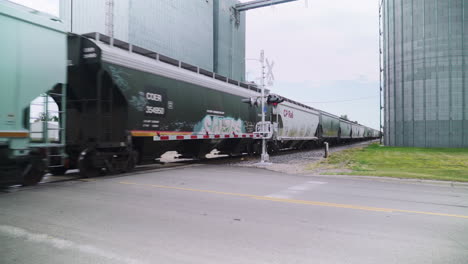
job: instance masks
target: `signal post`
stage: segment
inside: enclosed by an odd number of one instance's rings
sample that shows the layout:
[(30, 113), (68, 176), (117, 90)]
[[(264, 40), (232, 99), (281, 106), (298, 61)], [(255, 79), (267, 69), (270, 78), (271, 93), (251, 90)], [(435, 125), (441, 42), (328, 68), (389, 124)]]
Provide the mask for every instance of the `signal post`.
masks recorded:
[(269, 105), (273, 105), (274, 108), (280, 103), (284, 101), (284, 99), (277, 95), (273, 94), (265, 95), (265, 61), (264, 50), (262, 50), (260, 56), (261, 70), (261, 95), (259, 99), (258, 97), (254, 97), (243, 99), (242, 102), (250, 104), (252, 106), (258, 106), (258, 100), (260, 99), (261, 109), (261, 120), (260, 127), (257, 123), (256, 132), (262, 134), (262, 143), (261, 164), (269, 163), (269, 155), (267, 149), (267, 144), (266, 140), (269, 138), (264, 135), (269, 135), (272, 131), (271, 124), (266, 125), (266, 119), (265, 115), (267, 111), (267, 106), (266, 108), (265, 101)]

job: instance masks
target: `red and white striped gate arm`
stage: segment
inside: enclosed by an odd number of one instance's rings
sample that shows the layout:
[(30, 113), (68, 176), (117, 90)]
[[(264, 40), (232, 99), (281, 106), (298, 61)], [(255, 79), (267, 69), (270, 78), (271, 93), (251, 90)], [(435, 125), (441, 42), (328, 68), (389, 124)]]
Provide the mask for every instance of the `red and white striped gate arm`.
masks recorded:
[(260, 134), (248, 133), (246, 134), (221, 134), (199, 135), (167, 135), (155, 136), (153, 137), (154, 141), (163, 141), (184, 140), (190, 140), (211, 139), (233, 139), (240, 138), (238, 139), (244, 138), (261, 139), (262, 137)]

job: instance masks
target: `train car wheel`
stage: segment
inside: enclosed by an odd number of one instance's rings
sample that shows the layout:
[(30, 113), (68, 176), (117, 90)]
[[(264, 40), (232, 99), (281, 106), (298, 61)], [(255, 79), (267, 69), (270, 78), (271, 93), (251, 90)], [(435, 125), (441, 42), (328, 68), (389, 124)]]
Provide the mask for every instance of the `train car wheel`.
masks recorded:
[(130, 172), (134, 170), (138, 161), (139, 157), (138, 152), (136, 151), (131, 151), (129, 157), (127, 161), (127, 165), (126, 166), (125, 172)]
[(262, 151), (262, 144), (260, 140), (257, 140), (253, 145), (252, 149), (253, 151), (253, 155), (260, 155)]
[(246, 144), (245, 151), (246, 152), (248, 156), (254, 156), (255, 154), (253, 148), (253, 144), (248, 144), (247, 146)]
[(280, 149), (280, 148), (276, 142), (268, 142), (267, 145), (267, 150), (269, 154), (274, 155), (278, 153), (279, 153)]
[(67, 169), (68, 168), (62, 167), (56, 167), (52, 168), (49, 168), (49, 173), (50, 173), (55, 176), (64, 175), (66, 173)]
[(45, 167), (41, 160), (33, 160), (32, 162), (27, 165), (25, 170), (23, 172), (23, 181), (22, 185), (25, 186), (30, 186), (38, 184), (43, 178), (45, 173)]
[(100, 169), (95, 167), (94, 166), (92, 160), (93, 156), (94, 156), (93, 152), (87, 152), (86, 150), (81, 153), (79, 158), (78, 165), (79, 172), (82, 177), (87, 178), (97, 177), (100, 173)]

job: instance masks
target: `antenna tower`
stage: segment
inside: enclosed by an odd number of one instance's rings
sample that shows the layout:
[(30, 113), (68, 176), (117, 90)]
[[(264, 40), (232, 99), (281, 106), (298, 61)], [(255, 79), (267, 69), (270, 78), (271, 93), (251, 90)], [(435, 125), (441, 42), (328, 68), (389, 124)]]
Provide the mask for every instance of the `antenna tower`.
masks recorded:
[(105, 19), (106, 35), (107, 35), (112, 38), (113, 36), (114, 38), (114, 0), (106, 0), (106, 8)]

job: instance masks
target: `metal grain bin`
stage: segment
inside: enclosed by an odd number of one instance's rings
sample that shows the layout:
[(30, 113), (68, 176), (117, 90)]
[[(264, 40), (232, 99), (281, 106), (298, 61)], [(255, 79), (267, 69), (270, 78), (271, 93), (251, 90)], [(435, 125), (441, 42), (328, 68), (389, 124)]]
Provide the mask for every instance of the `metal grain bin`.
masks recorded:
[(212, 71), (213, 69), (213, 1), (199, 1), (173, 0), (167, 1), (139, 0), (137, 1), (130, 1), (129, 36), (129, 42), (160, 53), (165, 55), (200, 67)]
[(160, 0), (156, 1), (152, 0), (65, 0), (60, 2), (60, 14), (63, 19), (68, 22), (68, 27), (71, 32), (82, 34), (92, 32), (99, 32), (162, 54), (200, 67), (213, 72), (213, 1)]
[(395, 146), (442, 147), (468, 147), (468, 90), (466, 81), (468, 45), (468, 31), (468, 2), (461, 0), (382, 0), (383, 38), (383, 62), (385, 121), (384, 129), (385, 144)]
[(235, 13), (232, 8), (240, 1), (234, 0), (214, 0), (214, 23), (214, 71), (220, 74), (235, 80), (245, 81), (245, 45), (246, 25), (245, 12)]

